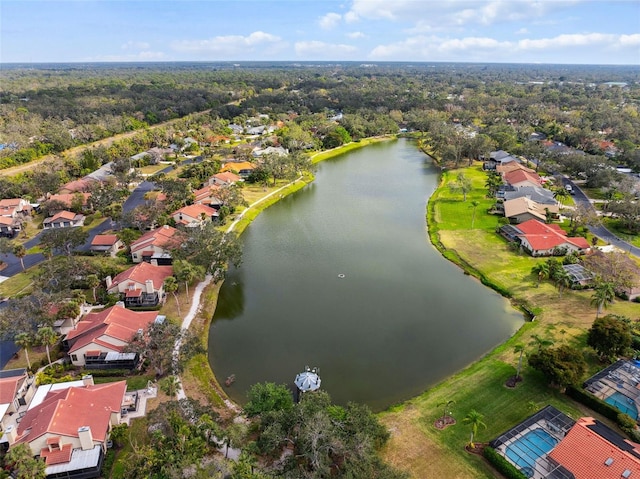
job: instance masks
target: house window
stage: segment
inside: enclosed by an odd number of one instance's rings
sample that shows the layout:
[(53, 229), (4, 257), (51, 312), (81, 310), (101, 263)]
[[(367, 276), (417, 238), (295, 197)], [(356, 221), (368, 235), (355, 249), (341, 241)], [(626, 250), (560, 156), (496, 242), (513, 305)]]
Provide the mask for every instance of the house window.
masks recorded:
[(72, 354), (71, 356), (71, 360), (75, 362), (78, 360), (77, 356), (76, 354)]
[(135, 253), (133, 253), (132, 256), (133, 259), (137, 259), (137, 254)]

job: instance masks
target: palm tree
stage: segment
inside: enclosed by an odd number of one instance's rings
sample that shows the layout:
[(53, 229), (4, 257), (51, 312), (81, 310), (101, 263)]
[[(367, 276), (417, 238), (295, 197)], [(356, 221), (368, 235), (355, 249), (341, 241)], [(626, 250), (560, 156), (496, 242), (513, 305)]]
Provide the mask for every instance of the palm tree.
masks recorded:
[(479, 201), (475, 200), (474, 199), (471, 203), (472, 209), (473, 207), (472, 220), (471, 227), (473, 230), (474, 226), (475, 218), (477, 206), (480, 204)]
[(474, 436), (476, 436), (479, 427), (487, 428), (487, 427), (483, 420), (483, 415), (474, 409), (467, 414), (463, 420), (463, 424), (469, 424), (471, 427), (471, 434), (469, 444), (471, 448), (475, 448), (474, 440)]
[(548, 347), (553, 345), (554, 343), (552, 340), (548, 339), (541, 338), (539, 335), (535, 334), (533, 335), (532, 336), (532, 342), (531, 340), (529, 344), (538, 346), (538, 352), (540, 352), (543, 348)]
[(519, 357), (516, 375), (516, 379), (520, 378), (520, 376), (522, 364), (523, 355), (525, 351), (525, 346), (522, 344), (516, 344), (514, 347), (514, 351), (515, 353), (519, 353)]
[(26, 256), (27, 252), (26, 248), (23, 245), (19, 244), (15, 246), (13, 250), (13, 254), (20, 260), (23, 272), (25, 270), (24, 259), (25, 255)]
[(93, 294), (94, 304), (97, 302), (96, 294), (96, 290), (97, 288), (100, 284), (100, 280), (98, 276), (94, 274), (91, 274), (86, 277), (86, 282), (88, 287), (92, 289)]
[(538, 288), (542, 280), (548, 278), (550, 274), (550, 265), (546, 262), (541, 262), (536, 264), (536, 265), (532, 267), (532, 273), (537, 275), (538, 280), (537, 286)]
[(455, 400), (446, 400), (448, 401), (444, 401), (437, 404), (437, 407), (444, 406), (443, 410), (443, 414), (442, 417), (445, 418), (446, 418), (447, 414), (447, 410), (449, 407), (451, 405), (455, 403)]
[(204, 271), (202, 267), (194, 265), (188, 261), (182, 260), (177, 260), (174, 265), (174, 270), (176, 279), (185, 283), (185, 287), (188, 303), (189, 301), (189, 285), (194, 279), (202, 277), (204, 275)]
[(178, 313), (181, 317), (181, 313), (179, 301), (177, 297), (176, 292), (178, 288), (178, 283), (175, 277), (170, 276), (165, 279), (164, 284), (164, 290), (169, 293), (172, 293), (176, 302)]
[(594, 288), (594, 292), (591, 298), (591, 304), (597, 306), (596, 316), (596, 320), (604, 309), (608, 308), (608, 305), (612, 304), (615, 298), (615, 292), (613, 283), (609, 282), (601, 281), (596, 284)]
[(570, 196), (569, 192), (563, 187), (558, 187), (554, 192), (554, 197), (562, 206), (563, 204), (565, 199)]
[(571, 277), (568, 273), (564, 268), (560, 268), (555, 271), (553, 278), (558, 288), (560, 298), (565, 288), (570, 287), (572, 283)]
[(30, 360), (28, 353), (28, 348), (33, 345), (33, 336), (25, 332), (23, 332), (16, 335), (14, 339), (14, 343), (18, 346), (25, 350), (26, 359), (27, 361), (29, 370), (32, 370)]
[(51, 327), (48, 326), (41, 328), (37, 332), (36, 336), (38, 343), (46, 347), (47, 357), (49, 362), (49, 366), (53, 365), (52, 364), (49, 346), (55, 344), (58, 338), (56, 333)]

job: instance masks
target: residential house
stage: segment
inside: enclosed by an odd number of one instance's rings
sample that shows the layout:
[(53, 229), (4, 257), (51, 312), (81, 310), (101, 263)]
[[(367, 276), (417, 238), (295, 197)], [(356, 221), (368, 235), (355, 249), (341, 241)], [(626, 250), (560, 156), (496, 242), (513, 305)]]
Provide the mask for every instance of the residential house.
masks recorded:
[(193, 204), (181, 208), (178, 210), (172, 213), (172, 217), (175, 221), (177, 225), (189, 228), (198, 227), (202, 227), (206, 222), (215, 221), (219, 215), (219, 212), (215, 209), (203, 204)]
[(201, 204), (209, 206), (217, 210), (223, 205), (223, 201), (216, 196), (216, 192), (222, 187), (214, 185), (205, 185), (204, 187), (193, 192), (194, 196), (194, 204)]
[(125, 381), (94, 385), (91, 376), (86, 385), (54, 389), (50, 389), (41, 402), (31, 406), (18, 426), (6, 431), (10, 448), (17, 444), (27, 444), (33, 455), (45, 460), (46, 467), (45, 473), (47, 478), (89, 479), (99, 477), (107, 448), (111, 429), (121, 422), (122, 406), (125, 400), (127, 386)]
[(109, 275), (106, 279), (107, 292), (110, 294), (119, 294), (126, 307), (150, 307), (158, 305), (160, 301), (164, 298), (164, 283), (165, 279), (173, 274), (173, 267), (168, 265), (159, 266), (144, 262), (138, 264), (115, 276), (113, 280)]
[(246, 133), (249, 135), (254, 136), (262, 135), (266, 133), (266, 126), (262, 125), (259, 126), (251, 127), (247, 129)]
[(527, 167), (521, 163), (517, 161), (509, 161), (509, 162), (498, 164), (495, 169), (497, 173), (503, 175), (512, 171), (520, 170), (525, 171), (531, 173), (536, 173), (533, 169)]
[(501, 234), (511, 241), (516, 241), (527, 251), (533, 256), (547, 256), (571, 253), (574, 252), (583, 254), (589, 251), (590, 246), (586, 239), (582, 237), (568, 237), (565, 231), (560, 228), (557, 224), (546, 224), (535, 219), (531, 219), (517, 225), (506, 225), (501, 228)]
[(515, 199), (522, 197), (526, 197), (537, 203), (545, 205), (558, 205), (558, 203), (554, 196), (554, 193), (550, 190), (539, 187), (523, 186), (513, 191), (505, 191), (502, 196), (505, 201)]
[(130, 249), (133, 263), (139, 263), (143, 261), (160, 265), (168, 265), (172, 264), (172, 259), (170, 254), (170, 250), (179, 247), (181, 240), (177, 229), (165, 224), (160, 228), (155, 229), (145, 233), (137, 240), (132, 243)]
[(80, 192), (89, 192), (97, 180), (93, 178), (89, 177), (85, 177), (80, 179), (69, 182), (62, 186), (58, 191), (59, 194), (66, 194)]
[(537, 173), (532, 173), (519, 169), (518, 170), (510, 171), (504, 174), (503, 178), (505, 182), (517, 188), (525, 186), (538, 187), (542, 185), (543, 181)]
[(31, 204), (26, 199), (18, 198), (13, 198), (9, 199), (4, 199), (0, 200), (0, 216), (14, 218), (23, 217), (23, 218), (31, 215), (33, 208)]
[(90, 246), (90, 250), (94, 252), (107, 254), (112, 257), (115, 257), (116, 254), (125, 247), (124, 243), (119, 239), (117, 235), (111, 234), (99, 234), (95, 235), (91, 242)]
[(524, 196), (503, 202), (504, 216), (509, 219), (510, 223), (515, 224), (522, 223), (531, 219), (536, 219), (545, 222), (547, 219), (547, 213), (553, 217), (557, 217), (559, 214), (559, 207), (556, 205), (548, 205), (540, 204)]
[(241, 177), (231, 172), (227, 171), (228, 172), (221, 172), (214, 175), (208, 180), (208, 185), (227, 186), (231, 185), (240, 181), (241, 181)]
[(14, 238), (22, 229), (22, 221), (18, 218), (14, 218), (6, 216), (0, 216), (0, 236), (3, 237)]
[(36, 389), (34, 376), (29, 376), (26, 369), (22, 368), (20, 369), (4, 370), (0, 372), (0, 432), (5, 431), (7, 427), (16, 422), (13, 416), (18, 414), (19, 410), (24, 409), (33, 396)]
[(229, 171), (235, 173), (245, 180), (255, 169), (257, 166), (250, 162), (245, 161), (241, 162), (228, 162), (223, 165), (221, 172)]
[[(74, 329), (77, 324), (80, 320), (82, 316), (82, 307), (79, 307), (78, 314), (72, 316), (66, 312), (67, 310), (60, 307), (65, 304), (63, 303), (55, 303), (50, 305), (48, 309), (48, 315), (54, 319), (52, 326), (55, 331), (63, 336), (73, 329)], [(60, 313), (61, 310), (65, 312)]]
[(81, 192), (74, 193), (69, 193), (49, 195), (46, 202), (51, 202), (55, 201), (65, 205), (67, 208), (71, 208), (74, 203), (81, 201), (81, 205), (83, 209), (87, 209), (89, 200), (91, 196), (91, 193)]
[(90, 368), (107, 368), (112, 367), (133, 369), (137, 364), (139, 359), (136, 353), (123, 353), (124, 349), (136, 334), (142, 334), (151, 323), (158, 320), (159, 316), (155, 311), (136, 312), (125, 308), (123, 304), (117, 304), (100, 312), (93, 312), (86, 315), (84, 319), (79, 322), (74, 330), (70, 331), (63, 340), (63, 346), (67, 352), (73, 366), (86, 366)]
[(46, 218), (43, 222), (43, 228), (46, 229), (62, 228), (84, 226), (85, 216), (81, 214), (77, 214), (69, 211), (64, 210), (57, 213), (53, 216)]
[(492, 448), (527, 477), (555, 479), (626, 479), (640, 476), (640, 445), (624, 438), (600, 421), (591, 417), (583, 417), (575, 421), (551, 406), (547, 406), (489, 443)]
[(284, 156), (288, 154), (288, 150), (280, 146), (278, 147), (269, 146), (269, 147), (254, 150), (251, 154), (255, 157), (260, 157), (264, 155), (273, 154), (280, 156)]
[(505, 163), (514, 162), (519, 162), (520, 160), (507, 152), (502, 150), (500, 150), (491, 152), (489, 158), (484, 160), (483, 165), (483, 169), (488, 170), (496, 170), (497, 166)]

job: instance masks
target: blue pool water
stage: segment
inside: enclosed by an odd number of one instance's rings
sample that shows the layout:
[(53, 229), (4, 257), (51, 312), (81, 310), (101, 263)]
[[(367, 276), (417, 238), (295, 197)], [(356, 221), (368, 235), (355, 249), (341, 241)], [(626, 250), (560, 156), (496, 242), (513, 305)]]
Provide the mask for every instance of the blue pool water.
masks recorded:
[(605, 402), (613, 406), (620, 411), (627, 414), (635, 420), (639, 419), (638, 418), (638, 412), (634, 402), (627, 397), (623, 394), (619, 392), (612, 393), (612, 395), (605, 399)]
[(538, 428), (528, 432), (523, 436), (515, 441), (506, 448), (506, 456), (528, 477), (532, 477), (537, 459), (545, 455), (554, 448), (559, 441), (546, 431)]

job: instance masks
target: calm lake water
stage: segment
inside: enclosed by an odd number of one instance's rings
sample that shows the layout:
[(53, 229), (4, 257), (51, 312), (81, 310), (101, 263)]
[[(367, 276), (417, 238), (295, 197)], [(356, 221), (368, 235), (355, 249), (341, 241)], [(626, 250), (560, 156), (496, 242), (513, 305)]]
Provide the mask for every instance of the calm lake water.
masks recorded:
[(337, 403), (364, 402), (377, 411), (416, 395), (487, 353), (514, 333), (525, 319), (503, 298), (440, 256), (428, 239), (425, 215), (427, 202), (438, 183), (438, 170), (412, 142), (404, 139), (369, 146), (320, 163), (315, 182), (264, 211), (243, 233), (244, 258), (241, 268), (231, 271), (222, 287), (209, 338), (209, 361), (220, 382), (233, 373), (237, 381), (227, 390), (232, 399), (244, 404), (246, 391), (254, 383), (266, 381), (289, 385), (304, 366), (319, 367), (323, 387)]

